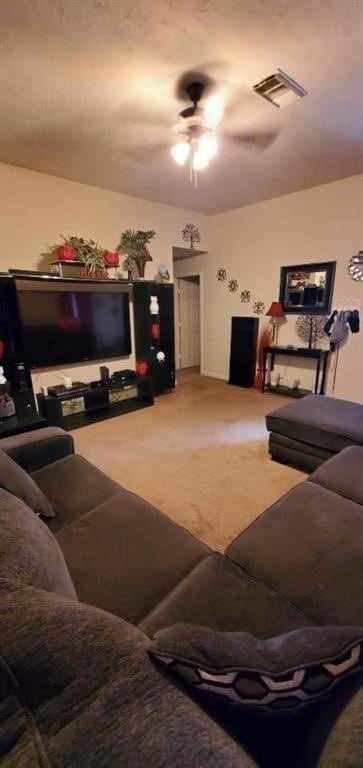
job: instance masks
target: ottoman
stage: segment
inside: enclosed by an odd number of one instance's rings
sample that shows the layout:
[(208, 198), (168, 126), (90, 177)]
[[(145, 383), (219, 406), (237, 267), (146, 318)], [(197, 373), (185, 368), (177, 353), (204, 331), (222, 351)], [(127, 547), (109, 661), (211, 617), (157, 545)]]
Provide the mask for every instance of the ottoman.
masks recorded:
[(266, 426), (270, 433), (269, 440), (269, 451), (272, 458), (283, 463), (287, 463), (310, 472), (318, 467), (324, 462), (348, 446), (355, 445), (363, 446), (363, 405), (320, 395), (309, 395), (271, 412), (266, 417)]

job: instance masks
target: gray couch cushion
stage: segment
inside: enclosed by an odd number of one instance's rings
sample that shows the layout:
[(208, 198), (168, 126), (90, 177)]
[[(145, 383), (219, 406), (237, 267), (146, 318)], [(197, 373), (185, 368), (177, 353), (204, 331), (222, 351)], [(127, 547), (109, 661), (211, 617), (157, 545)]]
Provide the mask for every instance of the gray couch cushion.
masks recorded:
[(316, 483), (360, 504), (363, 505), (363, 447), (352, 446), (345, 449), (325, 463), (310, 476), (309, 480)]
[(309, 481), (305, 481), (279, 500), (261, 515), (227, 548), (226, 553), (231, 559), (246, 568), (249, 572), (279, 592), (313, 618), (314, 623), (345, 625), (363, 624), (363, 516), (361, 506)]
[(318, 446), (336, 452), (352, 444), (363, 444), (363, 405), (320, 395), (309, 395), (273, 411), (266, 416), (266, 424), (269, 431), (275, 432), (309, 444)]
[(52, 531), (57, 531), (76, 520), (107, 500), (119, 493), (121, 487), (80, 455), (70, 455), (51, 464), (33, 473), (34, 479), (52, 505), (57, 517), (49, 524)]
[(274, 591), (260, 583), (254, 578), (245, 573), (237, 566), (219, 554), (213, 554), (198, 565), (140, 624), (140, 628), (151, 637), (159, 630), (178, 622), (199, 624), (223, 631), (241, 630), (262, 638), (271, 637), (293, 629), (309, 626), (308, 619)]
[(335, 695), (342, 684), (352, 677), (361, 675), (363, 670), (363, 627), (309, 627), (265, 640), (259, 640), (244, 632), (220, 632), (196, 625), (177, 624), (157, 633), (149, 654), (192, 687), (195, 693), (207, 702), (213, 697), (215, 703), (222, 707), (237, 706), (271, 714), (301, 710), (324, 697)]
[(207, 547), (144, 500), (118, 487), (119, 493), (80, 519), (57, 533), (57, 538), (64, 554), (80, 600), (90, 603), (135, 623), (139, 622), (210, 551)]
[(13, 595), (0, 597), (0, 687), (2, 694), (0, 736), (2, 768), (135, 768), (202, 768), (252, 768), (252, 761), (202, 710), (162, 676), (147, 657), (148, 641), (139, 631), (117, 618), (96, 609), (29, 587)]
[(28, 472), (32, 472), (65, 456), (74, 452), (74, 445), (72, 436), (59, 427), (47, 427), (0, 439), (0, 449), (4, 451)]
[(0, 486), (16, 496), (32, 509), (35, 513), (41, 515), (46, 518), (53, 518), (55, 514), (50, 504), (39, 487), (29, 474), (23, 469), (11, 458), (0, 449)]
[(0, 489), (0, 590), (15, 590), (25, 585), (32, 585), (76, 600), (76, 594), (61, 551), (53, 535), (42, 521), (20, 500), (5, 490)]

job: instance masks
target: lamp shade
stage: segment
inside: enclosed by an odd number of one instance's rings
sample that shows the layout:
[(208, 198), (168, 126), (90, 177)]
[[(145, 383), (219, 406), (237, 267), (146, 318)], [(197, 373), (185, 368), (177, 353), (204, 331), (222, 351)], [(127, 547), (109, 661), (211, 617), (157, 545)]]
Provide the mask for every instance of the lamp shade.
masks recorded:
[(280, 302), (272, 302), (272, 303), (269, 309), (266, 313), (266, 316), (275, 317), (285, 317), (285, 315), (284, 311)]

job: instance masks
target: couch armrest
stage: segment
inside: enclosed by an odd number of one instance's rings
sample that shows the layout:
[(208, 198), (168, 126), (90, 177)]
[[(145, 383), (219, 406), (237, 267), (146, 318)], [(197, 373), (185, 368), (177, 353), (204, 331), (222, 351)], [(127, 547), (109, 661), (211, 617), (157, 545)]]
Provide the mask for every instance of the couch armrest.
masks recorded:
[(59, 427), (46, 427), (41, 429), (36, 430), (5, 438), (0, 439), (0, 449), (6, 453), (28, 472), (33, 472), (58, 460), (66, 456), (74, 453), (74, 447), (73, 438), (69, 434)]

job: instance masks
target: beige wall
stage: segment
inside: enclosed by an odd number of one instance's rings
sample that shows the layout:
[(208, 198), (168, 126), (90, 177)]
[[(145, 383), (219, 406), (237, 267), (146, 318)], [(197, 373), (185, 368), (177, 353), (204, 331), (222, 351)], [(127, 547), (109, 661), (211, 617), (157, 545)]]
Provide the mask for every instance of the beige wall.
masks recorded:
[[(203, 238), (203, 245), (207, 246), (206, 229), (207, 218), (199, 214), (88, 186), (9, 165), (0, 164), (0, 271), (7, 271), (9, 267), (16, 268), (35, 269), (50, 244), (60, 243), (60, 235), (69, 233), (99, 240), (102, 245), (112, 249), (118, 244), (121, 232), (127, 228), (156, 230), (156, 235), (150, 248), (154, 261), (147, 264), (145, 277), (154, 279), (159, 263), (167, 264), (172, 275), (172, 247), (183, 245), (181, 233), (186, 223), (192, 221), (200, 228)], [(36, 391), (53, 383), (59, 383), (64, 371), (74, 380), (90, 380), (98, 377), (99, 363), (38, 372), (33, 378)], [(134, 354), (129, 358), (110, 361), (110, 370), (134, 366)]]
[[(118, 242), (120, 233), (127, 227), (156, 229), (157, 234), (151, 249), (154, 261), (147, 265), (146, 276), (153, 279), (159, 263), (166, 263), (172, 272), (172, 246), (183, 245), (180, 232), (187, 221), (192, 221), (200, 228), (203, 236), (202, 247), (210, 250), (207, 255), (176, 262), (173, 268), (176, 276), (201, 273), (203, 298), (203, 370), (207, 374), (223, 378), (228, 376), (230, 321), (232, 315), (253, 315), (252, 304), (257, 298), (265, 302), (266, 307), (279, 296), (280, 266), (291, 264), (335, 260), (337, 264), (333, 305), (338, 308), (355, 307), (361, 310), (363, 328), (363, 283), (355, 283), (346, 272), (350, 256), (363, 247), (363, 176), (357, 176), (236, 210), (210, 217), (49, 176), (0, 163), (0, 269), (6, 271), (10, 267), (34, 269), (49, 245), (60, 241), (60, 234), (74, 233), (97, 239), (106, 247), (113, 248)], [(339, 357), (335, 395), (359, 401), (363, 399), (363, 332), (350, 336)], [(74, 379), (88, 380), (97, 377), (99, 365), (86, 365), (36, 374), (36, 391), (43, 385), (58, 381), (64, 370)], [(281, 329), (279, 339), (282, 344), (298, 343), (294, 328), (296, 316), (292, 316)], [(228, 278), (237, 278), (240, 288), (236, 294), (229, 293), (226, 283), (217, 282), (216, 273), (221, 266), (228, 270)], [(133, 356), (111, 362), (111, 370), (135, 365)], [(312, 377), (311, 367), (295, 372), (302, 380), (302, 385), (310, 386)], [(250, 289), (252, 296), (251, 304), (241, 304), (239, 294), (241, 289)], [(328, 391), (331, 392), (332, 378), (330, 374)], [(294, 374), (294, 369), (290, 366), (287, 375)], [(260, 325), (268, 320), (262, 316)]]
[[(224, 379), (228, 377), (230, 327), (232, 315), (253, 315), (252, 305), (256, 299), (264, 301), (267, 310), (271, 302), (279, 298), (280, 266), (319, 261), (337, 261), (333, 308), (358, 308), (361, 312), (361, 334), (349, 335), (347, 344), (340, 350), (334, 396), (359, 401), (363, 401), (363, 283), (354, 282), (346, 271), (350, 257), (363, 247), (363, 175), (349, 178), (211, 217), (209, 227), (210, 254), (175, 263), (174, 276), (180, 276), (201, 272), (203, 276), (204, 308), (204, 373)], [(294, 327), (297, 316), (290, 316), (286, 324), (281, 327), (279, 338), (281, 344), (303, 344), (296, 335)], [(312, 386), (312, 370), (309, 364), (298, 371), (291, 365), (282, 367), (282, 372), (291, 377), (295, 371), (305, 386)], [(226, 268), (229, 278), (237, 278), (239, 285), (238, 293), (230, 293), (226, 283), (217, 282), (216, 274), (219, 267)], [(239, 295), (241, 289), (250, 289), (252, 297), (251, 304), (241, 304)], [(330, 372), (328, 387), (329, 394), (332, 388), (332, 376)], [(260, 325), (269, 321), (261, 317)]]

